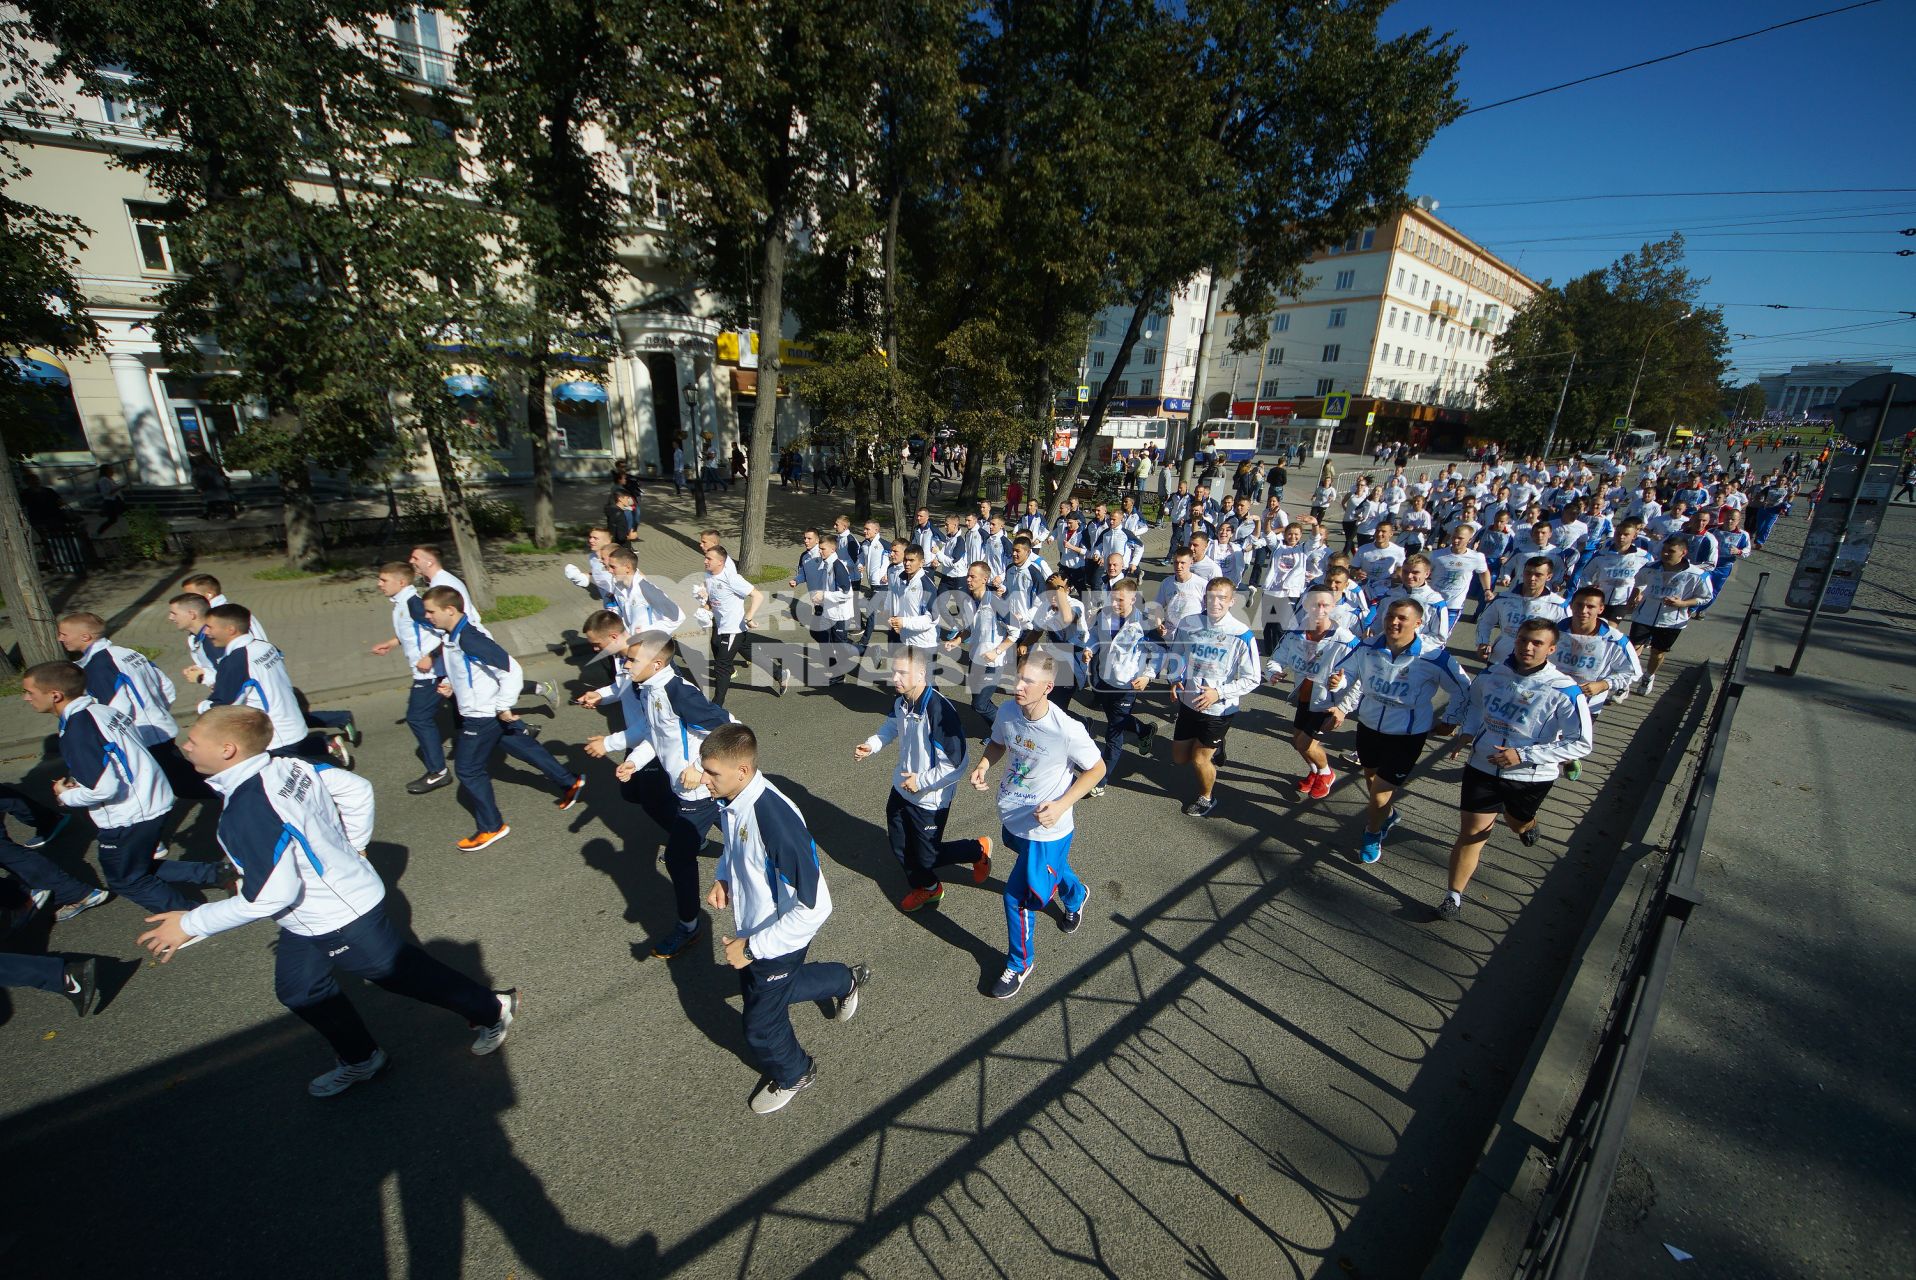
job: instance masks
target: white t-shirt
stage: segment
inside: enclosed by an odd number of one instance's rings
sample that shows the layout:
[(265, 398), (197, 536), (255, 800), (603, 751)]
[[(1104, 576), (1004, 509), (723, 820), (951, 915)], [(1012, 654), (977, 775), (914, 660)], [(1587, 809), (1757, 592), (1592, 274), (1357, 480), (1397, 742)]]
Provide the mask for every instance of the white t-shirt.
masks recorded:
[(1483, 553), (1469, 549), (1459, 553), (1446, 548), (1431, 555), (1433, 568), (1429, 585), (1443, 596), (1448, 607), (1454, 611), (1461, 610), (1465, 603), (1471, 582), (1477, 574), (1489, 572), (1489, 566)]
[(1035, 720), (1028, 719), (1017, 702), (1008, 700), (998, 706), (990, 741), (1006, 747), (997, 798), (1001, 821), (1007, 833), (1027, 839), (1051, 842), (1074, 831), (1073, 815), (1068, 810), (1054, 827), (1042, 827), (1035, 816), (1038, 807), (1066, 794), (1078, 774), (1103, 759), (1083, 724), (1047, 701), (1044, 715)]

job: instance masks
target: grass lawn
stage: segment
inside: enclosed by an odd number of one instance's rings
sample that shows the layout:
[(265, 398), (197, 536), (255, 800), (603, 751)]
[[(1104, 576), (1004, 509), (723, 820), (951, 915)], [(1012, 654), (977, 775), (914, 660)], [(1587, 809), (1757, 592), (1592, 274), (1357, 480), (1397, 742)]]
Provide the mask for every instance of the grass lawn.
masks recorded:
[(793, 572), (790, 566), (771, 565), (767, 564), (760, 567), (752, 576), (750, 580), (753, 584), (782, 583), (791, 580)]
[(534, 615), (549, 607), (549, 602), (545, 597), (532, 594), (518, 594), (499, 596), (492, 609), (484, 612), (485, 622), (509, 621)]
[(538, 547), (530, 541), (516, 541), (505, 544), (502, 548), (505, 554), (516, 555), (566, 554), (585, 551), (587, 547), (583, 538), (569, 535), (560, 535), (553, 546), (545, 548)]

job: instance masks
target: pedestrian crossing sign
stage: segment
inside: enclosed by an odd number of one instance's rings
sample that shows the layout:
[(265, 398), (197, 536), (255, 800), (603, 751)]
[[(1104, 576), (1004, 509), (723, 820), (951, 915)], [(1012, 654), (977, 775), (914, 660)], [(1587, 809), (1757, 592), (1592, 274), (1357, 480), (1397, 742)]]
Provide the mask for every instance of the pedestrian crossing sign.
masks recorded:
[(1088, 403), (1090, 396), (1090, 387), (1085, 384), (1079, 384), (1076, 389), (1076, 399), (1078, 403)]
[(1349, 414), (1351, 393), (1345, 392), (1326, 394), (1321, 411), (1321, 418), (1341, 421)]
[(1613, 430), (1619, 432), (1629, 430), (1630, 420), (1627, 416), (1618, 416), (1613, 419)]

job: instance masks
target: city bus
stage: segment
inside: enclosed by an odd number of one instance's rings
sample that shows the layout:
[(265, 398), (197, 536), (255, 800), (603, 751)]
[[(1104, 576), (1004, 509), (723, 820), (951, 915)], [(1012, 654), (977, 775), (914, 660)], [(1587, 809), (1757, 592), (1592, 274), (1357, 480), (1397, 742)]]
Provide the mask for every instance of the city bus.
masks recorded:
[(1258, 451), (1259, 424), (1255, 420), (1232, 418), (1211, 418), (1204, 421), (1200, 429), (1201, 446), (1204, 452), (1211, 455), (1220, 463), (1237, 463), (1254, 457)]
[[(1100, 465), (1109, 465), (1121, 454), (1134, 456), (1154, 446), (1162, 457), (1168, 445), (1169, 419), (1161, 417), (1107, 416), (1100, 424), (1094, 460)], [(1052, 420), (1053, 433), (1051, 452), (1054, 463), (1062, 465), (1076, 444), (1082, 427), (1078, 420), (1059, 417)]]

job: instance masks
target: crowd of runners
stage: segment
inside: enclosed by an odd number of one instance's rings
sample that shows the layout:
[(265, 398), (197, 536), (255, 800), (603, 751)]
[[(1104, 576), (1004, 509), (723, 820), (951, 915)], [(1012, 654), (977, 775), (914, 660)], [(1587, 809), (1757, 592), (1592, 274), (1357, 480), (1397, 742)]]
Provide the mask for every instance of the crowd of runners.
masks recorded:
[[(1368, 797), (1352, 856), (1374, 864), (1401, 818), (1396, 804), (1435, 736), (1464, 762), (1446, 892), (1431, 905), (1434, 920), (1456, 919), (1498, 818), (1527, 846), (1539, 842), (1538, 812), (1559, 775), (1577, 776), (1604, 707), (1653, 690), (1666, 656), (1798, 498), (1793, 469), (1758, 475), (1746, 455), (1697, 453), (1507, 461), (1368, 473), (1341, 487), (1329, 469), (1298, 509), (1176, 485), (1148, 523), (1134, 500), (1061, 510), (930, 515), (887, 539), (876, 522), (806, 531), (798, 565), (780, 593), (745, 580), (715, 529), (702, 533), (703, 575), (668, 583), (641, 570), (637, 502), (621, 502), (565, 576), (592, 598), (580, 631), (594, 652), (574, 705), (608, 721), (581, 734), (586, 756), (616, 759), (617, 794), (601, 794), (556, 757), (516, 710), (524, 697), (556, 701), (489, 632), (464, 585), (430, 545), (376, 570), (393, 631), (373, 652), (403, 656), (421, 774), (403, 788), (413, 797), (454, 786), (475, 827), (455, 847), (474, 855), (511, 835), (491, 774), (502, 750), (549, 778), (554, 806), (634, 804), (660, 828), (676, 923), (647, 944), (655, 957), (678, 959), (705, 935), (707, 910), (731, 914), (722, 955), (739, 973), (746, 1041), (764, 1071), (748, 1102), (761, 1115), (780, 1109), (817, 1074), (788, 1017), (792, 1006), (816, 1001), (840, 1022), (855, 1015), (872, 968), (807, 958), (833, 904), (802, 807), (761, 772), (754, 732), (725, 707), (737, 683), (827, 697), (845, 681), (889, 683), (893, 708), (846, 752), (857, 763), (891, 753), (885, 827), (901, 872), (899, 909), (933, 908), (948, 890), (941, 867), (978, 886), (1001, 868), (1008, 943), (991, 997), (1014, 998), (1033, 974), (1042, 919), (1071, 934), (1084, 924), (1089, 888), (1072, 866), (1073, 814), (1167, 736), (1187, 818), (1203, 821), (1222, 803), (1217, 780), (1237, 715), (1259, 698), (1288, 703), (1298, 775), (1283, 781), (1302, 805), (1327, 798), (1344, 774)], [(56, 719), (64, 773), (47, 794), (7, 787), (0, 822), (0, 907), (12, 924), (48, 909), (63, 923), (119, 894), (148, 912), (140, 942), (163, 962), (209, 937), (260, 919), (276, 921), (275, 995), (331, 1045), (336, 1064), (308, 1087), (327, 1097), (380, 1073), (388, 1059), (333, 977), (340, 970), (456, 1013), (475, 1029), (474, 1054), (498, 1050), (520, 1012), (518, 991), (494, 991), (406, 943), (382, 911), (386, 887), (367, 858), (379, 789), (351, 769), (360, 731), (347, 713), (310, 710), (258, 617), (197, 574), (167, 606), (187, 652), (179, 677), (205, 690), (182, 736), (170, 667), (114, 642), (97, 614), (64, 615), (58, 637), (73, 659), (31, 667), (22, 681), (27, 704)], [(98, 994), (95, 959), (0, 954), (0, 982), (63, 994), (85, 1015)], [(86, 885), (42, 851), (78, 809), (95, 825), (103, 889)], [(163, 840), (179, 804), (217, 804), (219, 861), (171, 856)], [(962, 786), (996, 794), (998, 830), (947, 840), (952, 801)], [(1147, 567), (1143, 543), (1162, 526), (1170, 555)], [(709, 877), (700, 864), (714, 833), (722, 848)]]

